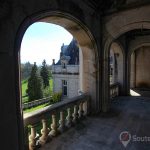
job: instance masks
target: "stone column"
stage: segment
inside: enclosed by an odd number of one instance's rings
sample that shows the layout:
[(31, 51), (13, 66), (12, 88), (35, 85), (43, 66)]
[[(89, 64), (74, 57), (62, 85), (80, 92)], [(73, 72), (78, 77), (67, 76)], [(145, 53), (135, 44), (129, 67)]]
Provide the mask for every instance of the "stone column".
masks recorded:
[(135, 88), (135, 80), (136, 78), (135, 77), (136, 73), (135, 75), (136, 71), (135, 73), (136, 69), (135, 71), (136, 67), (135, 56), (135, 52), (133, 52), (131, 56), (131, 62), (129, 63), (131, 63), (130, 67), (131, 65), (130, 74), (130, 88)]

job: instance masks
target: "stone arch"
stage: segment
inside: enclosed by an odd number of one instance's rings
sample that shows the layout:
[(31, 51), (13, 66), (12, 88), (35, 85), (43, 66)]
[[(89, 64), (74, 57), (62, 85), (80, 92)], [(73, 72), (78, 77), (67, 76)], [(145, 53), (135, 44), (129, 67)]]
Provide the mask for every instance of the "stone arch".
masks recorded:
[(84, 76), (84, 78), (82, 78), (82, 88), (83, 92), (89, 93), (91, 96), (91, 108), (94, 110), (99, 111), (99, 103), (98, 92), (97, 90), (99, 85), (97, 83), (97, 77), (98, 77), (97, 73), (97, 69), (99, 65), (97, 62), (98, 62), (98, 57), (97, 46), (94, 38), (92, 34), (88, 28), (79, 20), (75, 17), (67, 13), (58, 11), (51, 11), (49, 12), (45, 12), (30, 16), (23, 22), (18, 33), (17, 40), (18, 38), (17, 45), (17, 49), (16, 53), (20, 55), (20, 50), (21, 40), (26, 30), (32, 23), (39, 22), (44, 22), (56, 24), (62, 26), (74, 36), (78, 42), (79, 46), (82, 51), (83, 60), (81, 64), (82, 66), (81, 65), (82, 76)]
[[(105, 28), (108, 33), (115, 39), (116, 39), (125, 33), (132, 30), (137, 29), (150, 29), (150, 20), (149, 16), (150, 10), (150, 6), (145, 6), (137, 9), (134, 9), (123, 11), (117, 14), (112, 14), (112, 16), (106, 17)], [(140, 15), (137, 15), (138, 14)]]
[(121, 55), (122, 59), (122, 63), (121, 66), (123, 66), (122, 70), (121, 68), (120, 76), (120, 80), (119, 78), (121, 85), (121, 94), (122, 92), (124, 87), (124, 65), (125, 57), (125, 53), (123, 49), (123, 48), (119, 42), (115, 40), (112, 36), (109, 35), (109, 36), (104, 45), (104, 59), (103, 66), (104, 64), (103, 71), (103, 91), (104, 89), (103, 94), (104, 94), (103, 97), (102, 106), (104, 107), (102, 107), (104, 112), (108, 111), (110, 107), (111, 102), (110, 101), (109, 93), (110, 89), (109, 76), (109, 66), (110, 68), (109, 59), (109, 53), (112, 45), (115, 49), (116, 46), (118, 50), (122, 56)]
[(126, 33), (133, 30), (138, 29), (150, 29), (150, 21), (138, 21), (140, 22), (136, 22), (130, 23), (120, 27), (120, 30), (119, 28), (117, 33), (116, 31), (113, 35), (114, 38), (116, 39), (125, 33)]
[(114, 70), (117, 74), (114, 80), (114, 81), (119, 83), (121, 88), (121, 91), (124, 85), (124, 55), (125, 57), (124, 52), (122, 46), (121, 47), (120, 43), (116, 42), (113, 42), (111, 45), (110, 50), (112, 50), (115, 55), (116, 53), (116, 59), (117, 63), (116, 61), (117, 65), (116, 63), (117, 67), (116, 65), (117, 69), (116, 67), (117, 73), (114, 68)]
[(135, 61), (135, 54), (134, 52), (140, 48), (143, 47), (150, 47), (150, 42), (149, 40), (150, 36), (142, 36), (144, 37), (139, 37), (132, 41), (129, 47), (128, 57), (129, 65), (129, 69), (130, 73), (129, 78), (129, 87), (131, 88), (135, 88), (136, 86), (135, 71), (136, 73), (135, 68), (135, 64), (136, 66)]
[[(135, 9), (123, 11), (117, 14), (113, 14), (107, 17), (108, 16), (105, 17), (104, 34), (105, 35), (104, 38), (105, 42), (103, 44), (104, 51), (103, 60), (104, 58), (103, 67), (103, 78), (104, 82), (103, 85), (103, 89), (105, 89), (105, 91), (103, 91), (103, 103), (104, 111), (106, 111), (108, 110), (110, 106), (109, 91), (109, 81), (108, 76), (109, 68), (108, 70), (109, 65), (108, 60), (108, 53), (111, 43), (116, 40), (122, 35), (132, 30), (139, 29), (150, 29), (150, 20), (149, 16), (150, 10), (150, 6), (146, 6), (138, 9)], [(127, 56), (124, 57), (124, 63), (126, 63), (126, 68), (124, 68), (124, 82), (126, 82), (124, 85), (124, 95), (128, 95), (130, 91), (130, 87), (129, 80), (130, 82), (129, 76), (130, 70), (129, 63), (130, 65), (129, 58), (128, 60), (128, 54), (125, 53), (124, 55), (127, 55)], [(139, 14), (141, 15), (136, 15)]]

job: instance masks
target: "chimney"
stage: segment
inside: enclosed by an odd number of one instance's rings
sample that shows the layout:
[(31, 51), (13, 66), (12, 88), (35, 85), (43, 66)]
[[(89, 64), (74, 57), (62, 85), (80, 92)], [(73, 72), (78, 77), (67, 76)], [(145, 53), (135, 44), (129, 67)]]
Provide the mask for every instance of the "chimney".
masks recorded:
[(53, 62), (52, 65), (55, 65), (55, 59), (52, 59)]

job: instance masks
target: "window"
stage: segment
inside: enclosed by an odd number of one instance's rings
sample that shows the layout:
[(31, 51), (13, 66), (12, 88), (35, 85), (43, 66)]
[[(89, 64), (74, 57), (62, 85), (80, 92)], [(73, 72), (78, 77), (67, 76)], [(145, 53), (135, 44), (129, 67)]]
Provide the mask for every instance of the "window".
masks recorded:
[(67, 96), (67, 81), (66, 80), (62, 80), (62, 92), (63, 96)]
[(63, 64), (63, 68), (65, 69), (66, 68), (66, 64), (64, 62)]

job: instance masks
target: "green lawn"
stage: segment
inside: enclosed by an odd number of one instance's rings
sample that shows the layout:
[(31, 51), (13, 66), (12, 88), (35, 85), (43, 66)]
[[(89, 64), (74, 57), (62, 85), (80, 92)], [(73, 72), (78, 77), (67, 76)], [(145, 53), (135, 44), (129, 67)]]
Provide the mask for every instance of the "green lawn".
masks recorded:
[(44, 107), (49, 105), (49, 103), (46, 103), (35, 107), (33, 107), (29, 109), (27, 109), (22, 112), (27, 113), (40, 109), (40, 108), (44, 108)]
[(49, 80), (50, 88), (50, 94), (54, 93), (53, 92), (53, 79), (51, 79)]
[[(27, 84), (27, 80), (23, 80), (22, 83), (22, 101), (23, 103), (28, 102), (28, 96), (26, 96), (26, 91), (28, 82)], [(53, 79), (51, 79), (49, 80), (50, 86), (50, 96), (53, 92)]]
[(27, 84), (27, 80), (23, 80), (22, 83), (22, 96), (25, 96), (26, 94)]
[(22, 83), (22, 101), (23, 103), (28, 102), (28, 96), (26, 96), (27, 82), (27, 80), (23, 80)]

